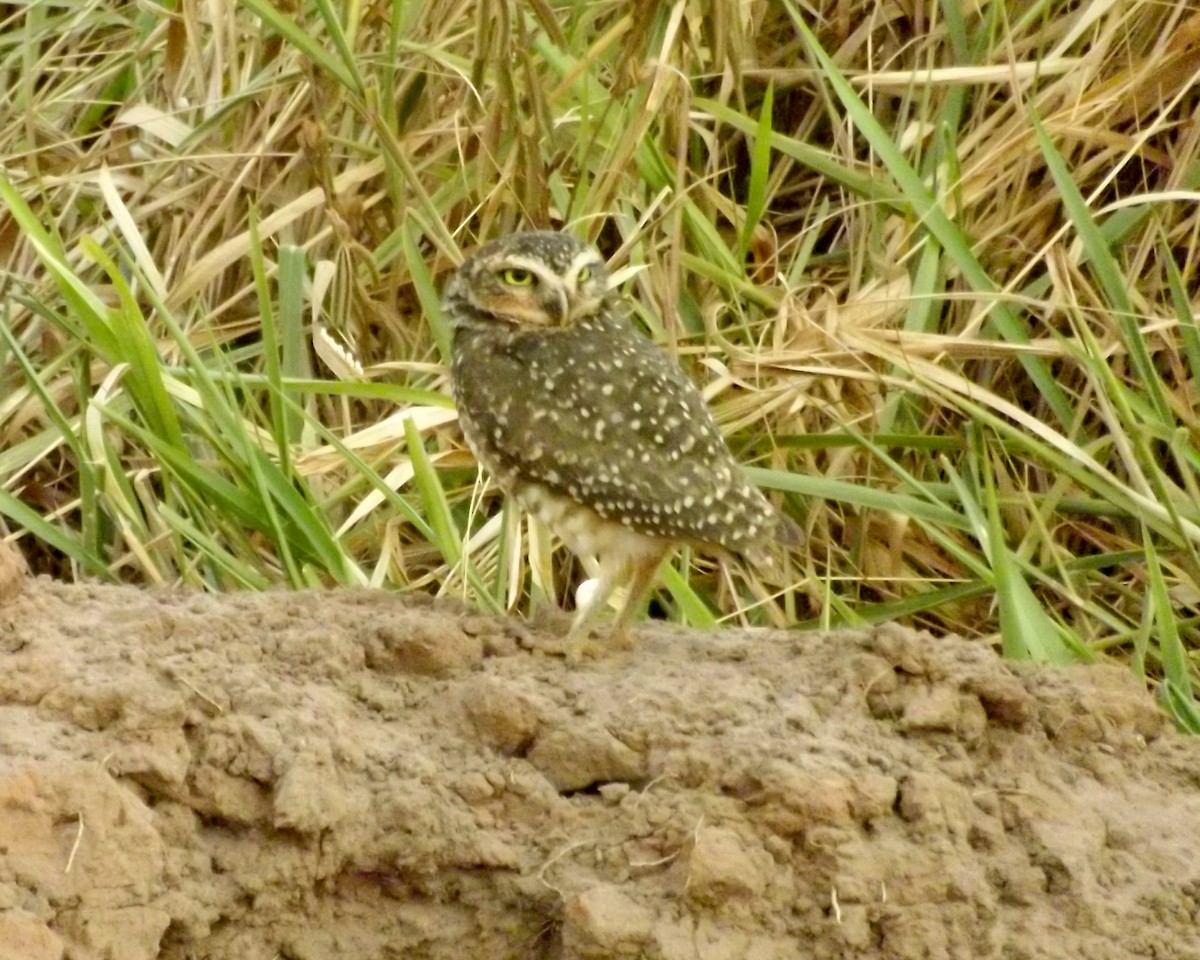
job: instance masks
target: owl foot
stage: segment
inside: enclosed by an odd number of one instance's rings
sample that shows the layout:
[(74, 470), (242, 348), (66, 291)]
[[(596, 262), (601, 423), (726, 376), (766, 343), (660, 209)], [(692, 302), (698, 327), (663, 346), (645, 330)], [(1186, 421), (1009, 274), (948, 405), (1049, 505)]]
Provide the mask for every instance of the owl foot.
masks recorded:
[(607, 637), (593, 635), (593, 631), (587, 631), (580, 635), (568, 634), (564, 644), (564, 652), (567, 663), (578, 664), (586, 658), (600, 659), (616, 652), (632, 650), (637, 644), (628, 627), (620, 624), (612, 628)]
[(598, 659), (604, 655), (606, 645), (589, 635), (577, 638), (568, 638), (564, 645), (564, 653), (567, 663), (573, 665), (581, 663), (585, 658)]

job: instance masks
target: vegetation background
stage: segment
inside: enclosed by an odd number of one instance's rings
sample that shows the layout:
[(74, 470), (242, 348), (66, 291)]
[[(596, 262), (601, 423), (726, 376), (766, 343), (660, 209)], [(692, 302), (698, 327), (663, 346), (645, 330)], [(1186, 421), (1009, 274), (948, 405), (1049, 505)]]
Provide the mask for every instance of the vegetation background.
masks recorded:
[(481, 480), (459, 437), (445, 379), (448, 336), (437, 305), (440, 281), (473, 244), (524, 226), (565, 226), (600, 244), (638, 308), (637, 322), (682, 359), (705, 390), (736, 452), (809, 535), (775, 579), (683, 554), (667, 571), (653, 613), (684, 622), (825, 625), (895, 620), (998, 642), (1009, 656), (1057, 662), (1121, 656), (1153, 686), (1181, 728), (1200, 731), (1194, 688), (1200, 654), (1200, 328), (1200, 12), (1192, 2), (1109, 0), (942, 3), (769, 0), (461, 0), (34, 3), (0, 5), (0, 519), (38, 573), (224, 590), (362, 583), (460, 596), (484, 609), (527, 609), (548, 594), (569, 602), (579, 571)]

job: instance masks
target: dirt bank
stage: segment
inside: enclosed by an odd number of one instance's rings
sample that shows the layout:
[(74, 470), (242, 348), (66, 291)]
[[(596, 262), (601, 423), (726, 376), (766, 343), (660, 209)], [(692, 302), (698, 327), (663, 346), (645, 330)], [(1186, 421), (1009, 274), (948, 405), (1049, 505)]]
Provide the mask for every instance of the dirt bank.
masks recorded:
[(989, 648), (889, 628), (831, 634), (699, 634), (645, 627), (638, 652), (571, 669), (516, 625), (424, 600), (374, 592), (214, 596), (28, 582), (0, 575), (0, 958), (143, 960), (653, 958), (657, 960), (794, 960), (798, 958), (1200, 958), (1200, 743), (1178, 739), (1121, 668), (1027, 671), (1002, 664)]

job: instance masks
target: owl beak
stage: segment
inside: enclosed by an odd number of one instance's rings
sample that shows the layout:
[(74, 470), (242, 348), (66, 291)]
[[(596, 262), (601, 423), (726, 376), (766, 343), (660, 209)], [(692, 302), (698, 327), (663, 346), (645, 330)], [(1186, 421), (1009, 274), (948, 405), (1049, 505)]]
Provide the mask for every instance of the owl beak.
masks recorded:
[(588, 295), (573, 284), (566, 299), (566, 323), (572, 324), (583, 318), (590, 316), (595, 313), (603, 298)]
[(547, 291), (543, 299), (543, 305), (546, 313), (550, 318), (553, 326), (563, 326), (571, 315), (571, 301), (567, 290), (559, 288), (554, 288)]
[(594, 314), (600, 298), (585, 295), (572, 284), (562, 286), (549, 287), (542, 293), (541, 304), (552, 326), (559, 327), (569, 326), (582, 318)]

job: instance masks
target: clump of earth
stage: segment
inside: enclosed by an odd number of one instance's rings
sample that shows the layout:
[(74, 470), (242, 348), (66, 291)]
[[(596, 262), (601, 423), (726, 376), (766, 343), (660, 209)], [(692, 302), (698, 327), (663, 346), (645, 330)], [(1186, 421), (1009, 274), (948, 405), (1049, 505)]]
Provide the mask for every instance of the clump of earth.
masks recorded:
[(726, 631), (710, 634), (644, 623), (635, 651), (569, 666), (550, 640), (512, 620), (480, 616), (452, 603), (372, 591), (212, 595), (31, 580), (0, 553), (0, 957), (4, 960), (313, 960), (391, 958), (410, 960), (795, 960), (799, 958), (1194, 959), (1200, 956), (1200, 742), (1176, 736), (1143, 688), (1120, 666), (1042, 669), (1004, 663), (988, 645), (889, 628), (823, 633)]

